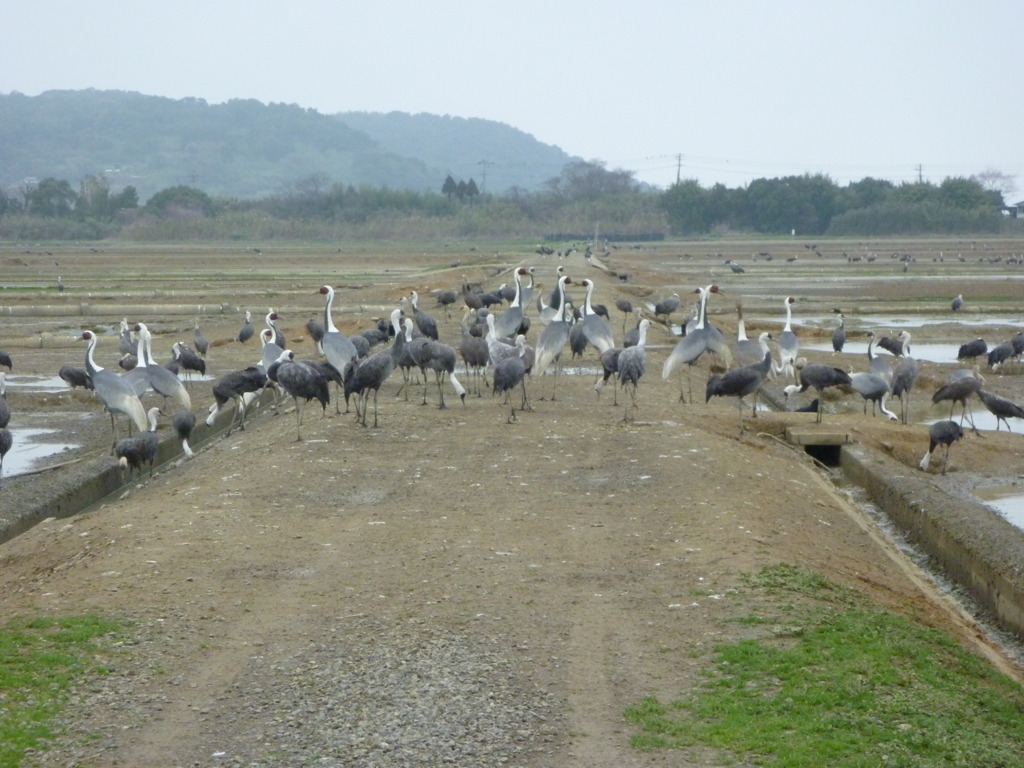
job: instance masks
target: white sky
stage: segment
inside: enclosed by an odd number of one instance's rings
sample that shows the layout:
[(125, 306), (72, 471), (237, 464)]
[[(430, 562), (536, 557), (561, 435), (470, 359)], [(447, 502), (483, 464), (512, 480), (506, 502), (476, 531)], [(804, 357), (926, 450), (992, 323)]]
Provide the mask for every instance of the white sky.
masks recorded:
[(681, 177), (738, 187), (755, 178), (822, 172), (841, 185), (869, 176), (899, 181), (922, 177), (934, 183), (991, 169), (1016, 176), (1015, 201), (1024, 193), (1024, 2), (1013, 0), (856, 0), (738, 0), (697, 2), (688, 0), (471, 0), (162, 0), (0, 0), (0, 92), (33, 95), (52, 89), (118, 89), (174, 98), (199, 97), (216, 104), (236, 97), (295, 104), (327, 113), (343, 111), (396, 111), (485, 118), (509, 124), (573, 155), (634, 171), (638, 179), (665, 187), (676, 179), (678, 154), (682, 156)]

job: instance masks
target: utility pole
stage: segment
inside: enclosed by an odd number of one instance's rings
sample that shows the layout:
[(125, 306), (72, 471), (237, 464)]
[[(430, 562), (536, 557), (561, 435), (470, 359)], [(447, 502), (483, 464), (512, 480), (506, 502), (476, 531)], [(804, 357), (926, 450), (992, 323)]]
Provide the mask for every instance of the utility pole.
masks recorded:
[(482, 195), (486, 190), (486, 182), (488, 161), (484, 159), (477, 164), (482, 166), (482, 179), (480, 189)]
[(677, 163), (677, 169), (676, 184), (678, 185), (681, 181), (681, 168), (683, 156), (681, 153), (676, 155)]
[(923, 183), (923, 168), (921, 164), (919, 164), (915, 167), (918, 174), (918, 184)]

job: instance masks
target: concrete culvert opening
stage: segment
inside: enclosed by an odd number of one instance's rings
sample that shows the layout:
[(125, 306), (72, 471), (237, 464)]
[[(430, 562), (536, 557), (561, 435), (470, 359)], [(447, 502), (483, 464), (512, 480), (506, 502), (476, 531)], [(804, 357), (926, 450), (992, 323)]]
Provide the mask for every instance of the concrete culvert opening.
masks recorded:
[(841, 445), (808, 445), (804, 447), (807, 454), (825, 466), (832, 468), (839, 467), (840, 461)]

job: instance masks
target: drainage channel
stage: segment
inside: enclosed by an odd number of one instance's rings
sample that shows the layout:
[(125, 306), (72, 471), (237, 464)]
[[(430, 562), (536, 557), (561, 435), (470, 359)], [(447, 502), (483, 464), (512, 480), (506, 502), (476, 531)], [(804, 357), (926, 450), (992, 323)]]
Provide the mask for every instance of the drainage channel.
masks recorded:
[[(86, 461), (65, 479), (52, 483), (47, 497), (28, 509), (13, 510), (0, 507), (0, 544), (12, 539), (46, 519), (53, 518), (66, 518), (80, 513), (116, 494), (120, 493), (138, 479), (124, 472), (108, 452), (101, 457)], [(197, 413), (197, 421), (190, 443), (195, 449), (215, 437), (227, 432), (235, 414), (233, 410), (226, 413), (210, 428)], [(153, 468), (154, 472), (170, 462), (180, 459), (183, 454), (179, 438), (169, 429), (160, 442)], [(251, 404), (247, 412), (250, 418), (265, 410), (274, 398), (273, 392), (265, 392), (255, 409)]]
[(931, 481), (930, 477), (862, 444), (852, 443), (845, 431), (813, 426), (787, 428), (786, 440), (826, 466), (841, 470), (847, 480), (862, 489), (868, 500), (886, 515), (907, 540), (929, 558), (935, 567), (953, 581), (1003, 629), (1013, 634), (1019, 642), (1024, 640), (1024, 531), (982, 504), (950, 495)]

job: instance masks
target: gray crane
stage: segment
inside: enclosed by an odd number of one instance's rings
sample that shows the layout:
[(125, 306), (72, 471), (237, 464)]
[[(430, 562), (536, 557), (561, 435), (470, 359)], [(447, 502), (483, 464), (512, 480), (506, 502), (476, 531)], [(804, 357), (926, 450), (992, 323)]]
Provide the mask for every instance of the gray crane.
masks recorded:
[(761, 362), (733, 369), (723, 375), (715, 375), (709, 378), (706, 387), (706, 403), (714, 396), (736, 396), (741, 435), (744, 430), (742, 411), (744, 397), (753, 393), (752, 417), (756, 418), (757, 396), (765, 381), (772, 369), (772, 358), (770, 350), (765, 349)]
[(903, 343), (904, 355), (893, 371), (892, 386), (892, 393), (900, 399), (901, 415), (901, 420), (903, 424), (908, 424), (910, 394), (915, 384), (919, 374), (918, 362), (912, 357), (910, 349), (910, 333), (905, 331), (900, 336), (905, 336)]
[(10, 407), (6, 398), (6, 372), (0, 372), (0, 428), (5, 428), (8, 426), (11, 414)]
[(988, 353), (987, 360), (990, 369), (994, 371), (1001, 369), (1004, 364), (1014, 356), (1014, 350), (1012, 342), (1003, 342), (991, 348)]
[(988, 391), (984, 389), (978, 389), (977, 394), (979, 398), (989, 411), (996, 417), (997, 429), (998, 432), (1000, 420), (1006, 424), (1008, 432), (1011, 431), (1007, 418), (1017, 418), (1024, 419), (1024, 408), (1010, 400), (997, 394)]
[(373, 390), (375, 418), (374, 427), (378, 427), (378, 408), (377, 401), (379, 389), (392, 373), (401, 357), (406, 341), (406, 335), (401, 325), (401, 309), (393, 309), (391, 315), (391, 323), (394, 330), (394, 341), (390, 347), (379, 351), (361, 361), (351, 372), (345, 383), (346, 398), (351, 394), (357, 394), (356, 412), (362, 426), (367, 426), (366, 419), (369, 391)]
[(625, 334), (625, 328), (628, 317), (633, 314), (633, 305), (629, 300), (623, 297), (621, 297), (616, 299), (615, 305), (617, 309), (623, 313), (623, 331)]
[(258, 366), (250, 366), (244, 369), (229, 372), (213, 383), (212, 388), (215, 401), (211, 407), (206, 422), (208, 426), (212, 426), (221, 408), (230, 400), (234, 400), (236, 404), (236, 411), (226, 433), (229, 434), (237, 419), (240, 423), (240, 429), (245, 430), (246, 395), (254, 395), (264, 389), (268, 381), (265, 368)]
[(525, 352), (525, 338), (521, 335), (516, 338), (519, 354), (507, 357), (497, 362), (494, 366), (492, 374), (493, 389), (492, 394), (505, 393), (506, 400), (510, 406), (510, 413), (507, 423), (511, 423), (518, 420), (515, 414), (515, 409), (511, 399), (511, 390), (518, 386), (522, 386), (523, 396), (521, 410), (525, 410), (528, 406), (528, 399), (525, 380), (526, 368), (524, 360)]
[(68, 365), (62, 365), (58, 372), (58, 376), (68, 384), (73, 389), (79, 387), (89, 389), (93, 388), (92, 382), (85, 370), (76, 366)]
[(978, 356), (986, 355), (988, 348), (987, 344), (983, 338), (979, 337), (960, 346), (957, 355), (957, 360), (970, 360), (973, 364)]
[(432, 293), (436, 299), (437, 305), (442, 307), (447, 320), (451, 320), (451, 306), (455, 304), (460, 297), (460, 292), (449, 289), (435, 289)]
[[(319, 368), (304, 361), (296, 360), (292, 350), (285, 350), (277, 362), (276, 377), (278, 382), (288, 395), (292, 396), (296, 407), (297, 427), (296, 443), (302, 441), (301, 430), (303, 405), (313, 399), (318, 399), (324, 412), (330, 401), (329, 386), (330, 380)], [(268, 377), (272, 374), (268, 368)]]
[(152, 355), (152, 336), (147, 326), (142, 323), (137, 323), (134, 330), (139, 334), (140, 366), (145, 368), (151, 388), (166, 399), (171, 398), (184, 410), (191, 410), (191, 400), (187, 390), (179, 378), (166, 368), (155, 362)]
[(645, 372), (647, 363), (646, 342), (647, 333), (651, 321), (645, 318), (639, 324), (639, 339), (637, 345), (623, 349), (617, 359), (617, 373), (619, 385), (628, 390), (631, 398), (631, 408), (627, 407), (624, 414), (623, 421), (630, 421), (630, 415), (636, 408), (636, 394), (639, 381)]
[(206, 367), (205, 360), (198, 354), (182, 342), (175, 342), (172, 346), (172, 355), (182, 370), (186, 372), (186, 376), (190, 376), (192, 371), (201, 375), (205, 375), (206, 371)]
[(963, 438), (964, 434), (960, 425), (950, 420), (942, 420), (929, 425), (929, 449), (922, 459), (919, 465), (922, 470), (928, 471), (932, 454), (939, 445), (944, 445), (944, 460), (942, 474), (945, 475), (948, 467), (948, 454), (950, 445), (954, 442)]
[(412, 309), (412, 313), (416, 326), (421, 334), (435, 341), (439, 339), (439, 335), (435, 319), (419, 307), (419, 297), (417, 291), (413, 290), (410, 293), (409, 298)]
[(192, 458), (194, 453), (190, 446), (189, 441), (193, 433), (196, 422), (195, 414), (190, 411), (178, 411), (172, 417), (172, 425), (181, 442), (183, 452), (187, 458)]
[(3, 350), (0, 350), (0, 366), (8, 367), (8, 372), (13, 370), (12, 360), (10, 354)]
[(599, 398), (604, 387), (610, 379), (613, 380), (613, 406), (617, 406), (618, 370), (618, 358), (624, 348), (613, 348), (606, 351), (600, 355), (600, 361), (602, 366), (603, 374), (595, 383), (594, 389)]
[(116, 445), (117, 433), (115, 414), (119, 413), (127, 415), (141, 433), (147, 429), (148, 423), (145, 410), (133, 388), (118, 375), (96, 364), (94, 360), (94, 352), (97, 342), (97, 335), (92, 330), (85, 330), (81, 338), (88, 343), (85, 358), (85, 369), (93, 383), (94, 391), (103, 403), (106, 410), (110, 413), (113, 437), (112, 448)]
[(194, 321), (194, 342), (196, 351), (204, 358), (207, 354), (209, 346), (209, 342), (208, 341), (202, 332), (199, 326), (198, 317)]
[(237, 337), (238, 341), (244, 344), (254, 335), (255, 330), (251, 320), (251, 312), (247, 310), (244, 314), (244, 320)]
[(664, 315), (666, 324), (670, 319), (671, 314), (679, 310), (681, 303), (681, 299), (678, 293), (674, 292), (668, 297), (655, 303), (653, 309), (656, 319)]
[(487, 342), (483, 337), (472, 334), (468, 319), (475, 312), (467, 306), (461, 325), (462, 336), (459, 345), (459, 352), (466, 366), (466, 374), (468, 378), (472, 374), (472, 386), (477, 396), (481, 396), (480, 381), (481, 375), (484, 379), (484, 383), (487, 387), (486, 368), (489, 362), (489, 352)]
[(951, 307), (952, 311), (957, 312), (961, 310), (964, 304), (964, 302), (962, 294), (958, 294), (951, 302)]
[(960, 403), (963, 410), (960, 423), (961, 428), (965, 418), (969, 419), (973, 432), (978, 432), (973, 420), (973, 416), (968, 416), (967, 401), (971, 395), (977, 393), (985, 383), (975, 370), (961, 369), (950, 374), (942, 386), (933, 393), (932, 399), (933, 405), (946, 400), (951, 401), (950, 418), (952, 418), (954, 408), (956, 403)]
[(152, 477), (154, 464), (159, 445), (159, 439), (156, 432), (157, 428), (157, 416), (160, 408), (153, 407), (147, 412), (148, 424), (148, 429), (141, 431), (137, 436), (124, 438), (117, 442), (114, 451), (122, 470), (127, 469), (130, 477), (132, 471), (138, 469), (141, 475), (143, 464), (149, 464)]
[(3, 468), (3, 462), (6, 455), (10, 450), (13, 444), (13, 437), (11, 431), (5, 427), (0, 427), (0, 484), (2, 484)]
[(323, 323), (313, 318), (306, 322), (305, 327), (316, 348), (317, 352), (323, 355), (322, 341), (325, 331), (325, 327)]
[(819, 406), (817, 412), (816, 424), (822, 422), (822, 410), (821, 401), (825, 389), (837, 386), (852, 387), (851, 376), (842, 369), (822, 364), (810, 364), (800, 370), (799, 375), (800, 384), (790, 385), (784, 388), (784, 396), (788, 399), (791, 395), (803, 392), (812, 387), (819, 393)]
[[(324, 311), (324, 325), (325, 331), (321, 341), (321, 347), (325, 358), (341, 375), (343, 379), (347, 378), (350, 369), (358, 358), (358, 352), (350, 339), (341, 333), (335, 325), (332, 316), (332, 309), (335, 292), (332, 286), (324, 285), (319, 290), (320, 294), (326, 296)], [(340, 413), (340, 398), (336, 398), (336, 413)]]

